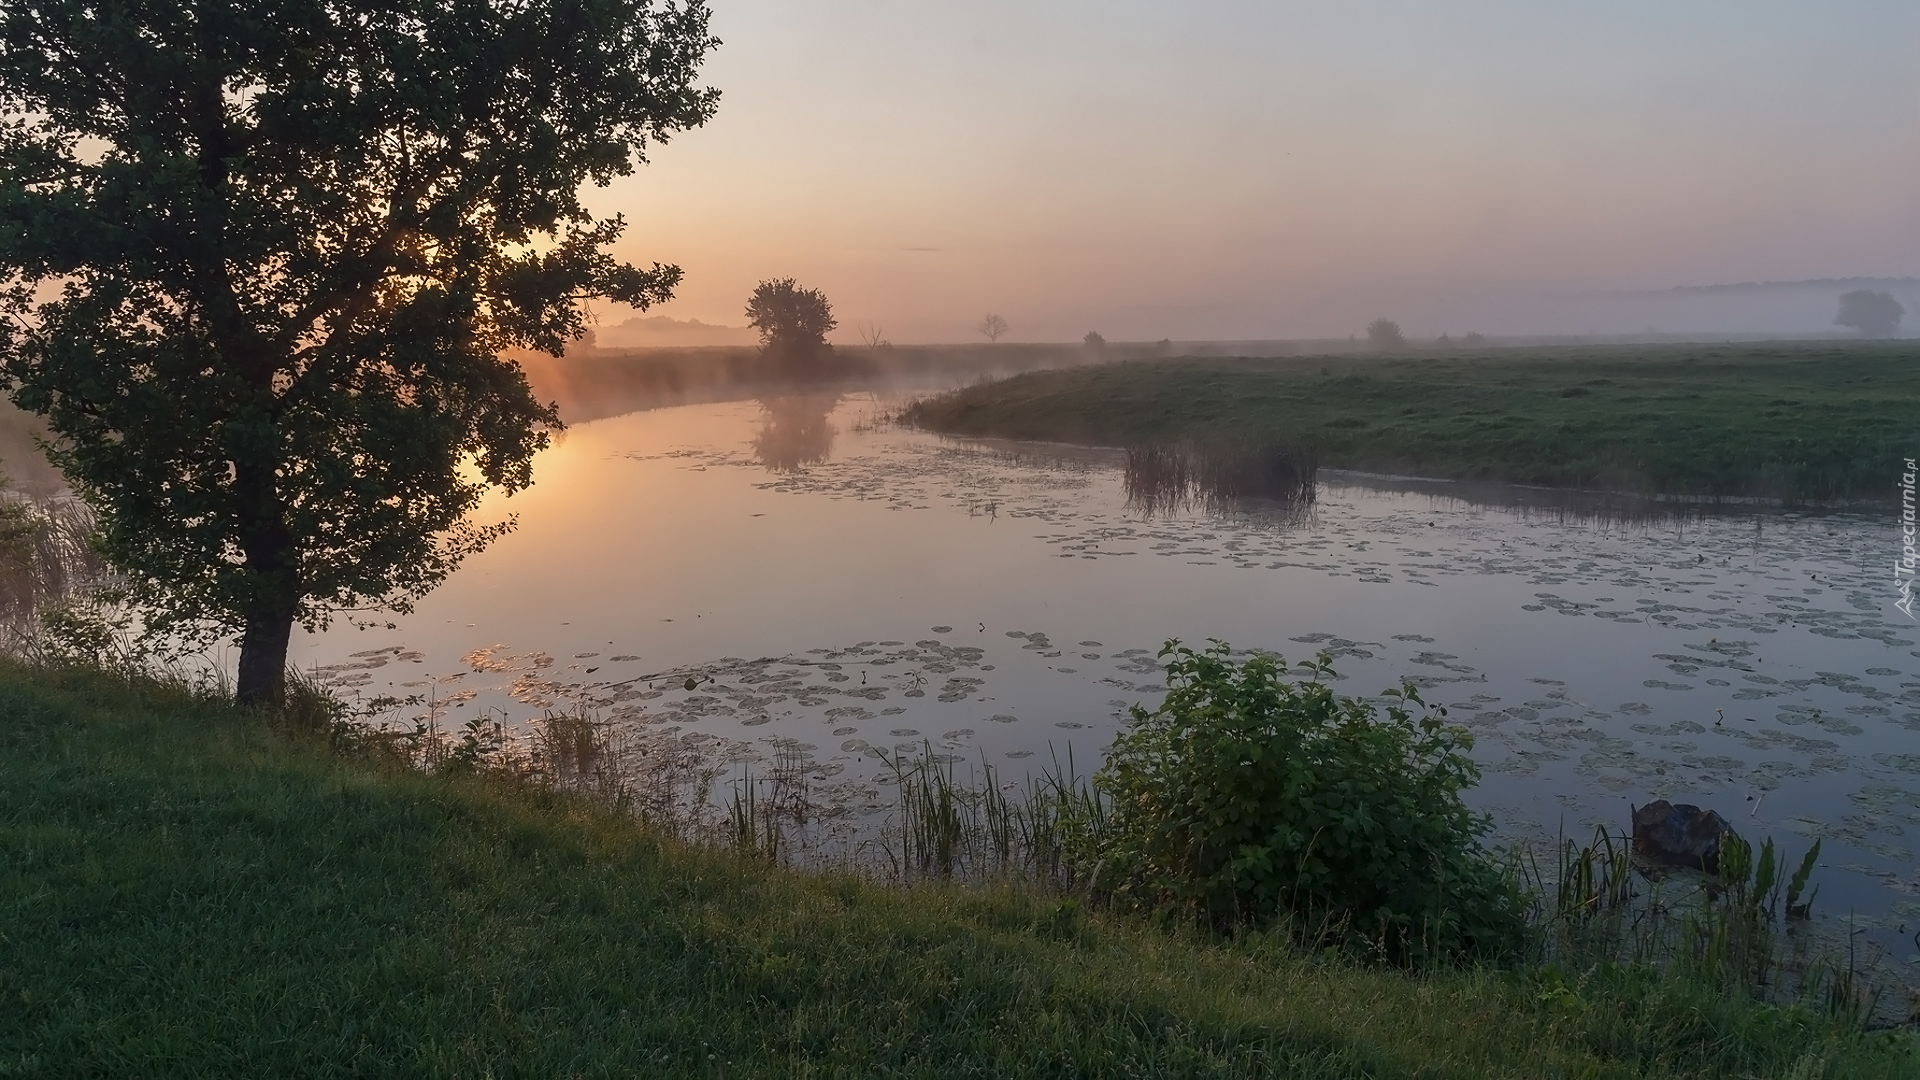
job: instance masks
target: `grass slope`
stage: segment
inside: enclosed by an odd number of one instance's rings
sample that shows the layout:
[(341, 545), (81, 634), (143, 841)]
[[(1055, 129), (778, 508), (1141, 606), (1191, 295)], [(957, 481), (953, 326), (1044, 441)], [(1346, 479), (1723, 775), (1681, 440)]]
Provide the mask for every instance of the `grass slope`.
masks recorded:
[(1614, 346), (1363, 357), (1138, 361), (1030, 374), (963, 389), (915, 404), (907, 419), (943, 433), (1121, 446), (1160, 441), (1301, 441), (1318, 447), (1321, 463), (1333, 467), (1671, 494), (1887, 500), (1904, 457), (1920, 452), (1920, 342)]
[(1565, 987), (1534, 974), (1451, 972), (1418, 978), (1314, 959), (1269, 943), (1210, 944), (1003, 889), (893, 891), (844, 878), (792, 874), (660, 839), (641, 825), (561, 796), (380, 769), (328, 757), (323, 748), (162, 688), (6, 666), (0, 678), (0, 1076), (1027, 1076), (1560, 1077), (1913, 1076), (1920, 1063), (1905, 1035), (1842, 1039), (1813, 1015), (1722, 1001), (1692, 988), (1617, 975)]

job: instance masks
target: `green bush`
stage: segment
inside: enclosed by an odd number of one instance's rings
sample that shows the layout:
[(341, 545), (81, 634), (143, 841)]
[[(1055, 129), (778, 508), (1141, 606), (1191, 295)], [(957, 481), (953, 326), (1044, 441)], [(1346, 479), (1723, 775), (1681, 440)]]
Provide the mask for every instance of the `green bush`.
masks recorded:
[(1219, 927), (1288, 923), (1295, 931), (1408, 965), (1510, 953), (1524, 933), (1519, 890), (1480, 842), (1489, 822), (1466, 807), (1459, 794), (1478, 780), (1467, 732), (1444, 722), (1445, 710), (1427, 707), (1412, 683), (1387, 692), (1385, 714), (1366, 701), (1337, 695), (1321, 680), (1333, 674), (1328, 657), (1303, 666), (1305, 678), (1289, 680), (1283, 658), (1259, 653), (1237, 663), (1225, 642), (1197, 652), (1170, 640), (1160, 655), (1169, 656), (1167, 699), (1157, 711), (1134, 707), (1131, 726), (1118, 737), (1095, 784), (1111, 801), (1107, 825), (1094, 839), (1095, 887), (1120, 904), (1189, 913)]

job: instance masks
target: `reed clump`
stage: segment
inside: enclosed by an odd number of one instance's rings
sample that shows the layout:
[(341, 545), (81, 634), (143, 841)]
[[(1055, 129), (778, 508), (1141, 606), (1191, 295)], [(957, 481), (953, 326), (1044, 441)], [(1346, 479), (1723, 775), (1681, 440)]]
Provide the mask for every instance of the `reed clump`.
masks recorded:
[(289, 697), (279, 719), (293, 731), (321, 733), (335, 754), (434, 775), (475, 777), (510, 788), (534, 788), (569, 793), (676, 831), (686, 818), (684, 790), (712, 768), (690, 754), (651, 754), (621, 728), (587, 711), (548, 711), (518, 729), (510, 728), (503, 717), (485, 711), (456, 726), (446, 724), (447, 705), (428, 696), (380, 697), (348, 703), (299, 671), (289, 671)]
[(1201, 442), (1189, 441), (1136, 443), (1125, 448), (1124, 482), (1128, 506), (1151, 517), (1195, 509), (1216, 512), (1263, 504), (1299, 514), (1309, 510), (1315, 500), (1319, 453), (1311, 443), (1299, 441), (1245, 440)]
[(1810, 882), (1822, 848), (1817, 839), (1788, 873), (1788, 859), (1768, 838), (1758, 849), (1732, 829), (1720, 835), (1718, 867), (1712, 872), (1649, 866), (1635, 857), (1629, 836), (1599, 826), (1586, 844), (1562, 837), (1550, 868), (1527, 852), (1515, 860), (1515, 873), (1529, 898), (1534, 962), (1580, 968), (1623, 965), (1679, 974), (1753, 1000), (1811, 1006), (1855, 1028), (1895, 1021), (1885, 987), (1890, 977), (1875, 960), (1861, 957), (1857, 934), (1849, 926), (1841, 943), (1817, 931), (1812, 915), (1819, 884)]
[(887, 868), (896, 880), (907, 882), (925, 880), (1015, 881), (1070, 895), (1082, 886), (1085, 874), (1081, 852), (1088, 838), (1106, 833), (1108, 805), (1076, 770), (1072, 752), (1041, 773), (1013, 783), (984, 761), (963, 781), (954, 762), (941, 762), (928, 745), (918, 758), (899, 756), (888, 759), (895, 775), (896, 815), (883, 840)]

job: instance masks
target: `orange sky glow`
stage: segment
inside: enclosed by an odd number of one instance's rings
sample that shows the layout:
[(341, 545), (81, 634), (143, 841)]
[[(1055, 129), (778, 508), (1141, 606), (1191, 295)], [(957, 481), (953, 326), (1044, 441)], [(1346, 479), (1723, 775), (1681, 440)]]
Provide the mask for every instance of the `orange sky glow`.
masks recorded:
[[(714, 0), (714, 29), (725, 42), (706, 70), (724, 96), (715, 121), (652, 151), (653, 164), (591, 199), (630, 220), (623, 257), (679, 263), (688, 279), (663, 315), (739, 326), (746, 295), (760, 278), (791, 275), (831, 296), (847, 343), (860, 322), (878, 322), (895, 341), (964, 341), (985, 311), (1004, 314), (1016, 340), (1073, 340), (1091, 328), (1115, 339), (1346, 336), (1377, 315), (1395, 316), (1413, 333), (1581, 331), (1554, 295), (1749, 280), (1914, 275), (1920, 262), (1920, 4), (1883, 2), (1537, 5), (1487, 0), (1447, 3), (1049, 2), (954, 4), (834, 0), (804, 5)], [(609, 324), (633, 313), (603, 308)]]

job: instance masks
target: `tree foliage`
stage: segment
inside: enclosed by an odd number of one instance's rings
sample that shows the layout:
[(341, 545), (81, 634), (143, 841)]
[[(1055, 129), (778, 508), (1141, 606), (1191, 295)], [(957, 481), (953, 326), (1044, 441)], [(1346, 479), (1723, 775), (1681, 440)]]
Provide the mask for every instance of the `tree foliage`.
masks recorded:
[(1835, 324), (1847, 327), (1869, 337), (1889, 337), (1896, 331), (1906, 310), (1890, 293), (1867, 290), (1856, 290), (1840, 295)]
[(997, 344), (999, 337), (1004, 335), (1010, 328), (1010, 324), (1001, 315), (989, 313), (976, 326), (976, 331), (989, 338), (990, 343)]
[(1397, 350), (1405, 347), (1407, 343), (1400, 326), (1393, 320), (1382, 318), (1369, 323), (1366, 329), (1370, 346), (1377, 350)]
[(501, 350), (558, 352), (582, 330), (580, 300), (598, 295), (643, 308), (670, 297), (679, 268), (626, 266), (605, 253), (624, 223), (588, 213), (577, 189), (631, 172), (650, 144), (708, 119), (718, 95), (693, 80), (713, 40), (702, 0), (212, 0), (187, 6), (104, 0), (45, 0), (0, 11), (0, 271), (5, 285), (0, 367), (18, 404), (47, 418), (55, 459), (98, 513), (106, 547), (161, 626), (241, 636), (240, 696), (255, 701), (279, 696), (291, 624), (320, 625), (335, 609), (402, 609), (509, 526), (468, 519), (487, 488), (522, 489), (556, 419)]
[(750, 296), (745, 312), (749, 324), (758, 330), (764, 349), (783, 358), (804, 359), (815, 355), (826, 347), (825, 334), (837, 326), (830, 303), (822, 291), (799, 287), (793, 278), (762, 280)]

